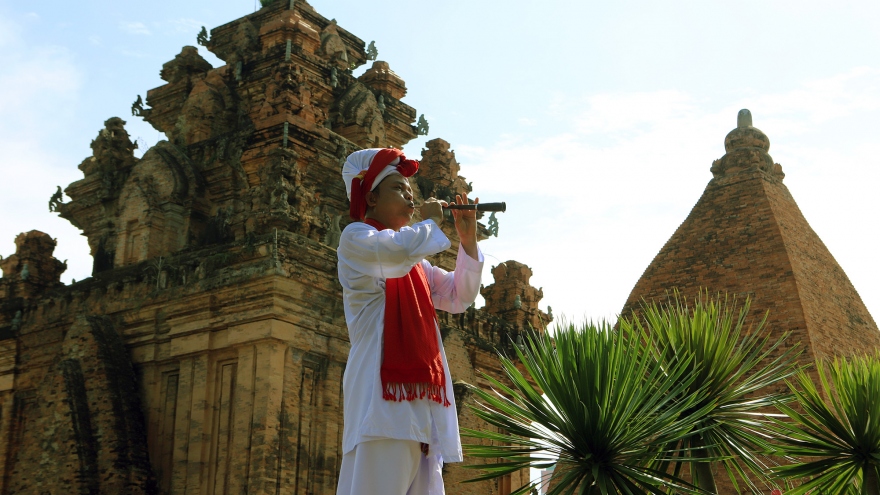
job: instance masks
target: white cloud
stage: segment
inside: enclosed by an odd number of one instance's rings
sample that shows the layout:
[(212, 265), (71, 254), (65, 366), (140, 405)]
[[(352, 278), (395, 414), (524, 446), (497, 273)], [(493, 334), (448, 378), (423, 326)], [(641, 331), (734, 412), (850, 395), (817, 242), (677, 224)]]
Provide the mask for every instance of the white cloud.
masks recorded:
[[(875, 189), (880, 180), (880, 145), (872, 141), (846, 148), (836, 145), (857, 130), (880, 128), (880, 69), (858, 68), (831, 78), (809, 81), (788, 91), (725, 102), (697, 101), (692, 95), (677, 91), (597, 94), (575, 102), (559, 99), (553, 112), (569, 123), (567, 132), (552, 136), (510, 135), (489, 146), (461, 145), (455, 147), (462, 171), (483, 201), (508, 201), (508, 212), (500, 216), (500, 238), (488, 241), (483, 248), (502, 261), (513, 258), (534, 267), (533, 286), (544, 286), (545, 303), (572, 317), (612, 317), (621, 307), (638, 278), (697, 201), (711, 177), (711, 161), (724, 155), (723, 137), (735, 127), (737, 111), (744, 107), (753, 110), (755, 126), (765, 131), (774, 144), (770, 151), (788, 174), (786, 181), (803, 213), (852, 280), (875, 318), (880, 316), (880, 264), (873, 253), (880, 236), (872, 226), (880, 205)], [(486, 283), (492, 283), (487, 267)]]
[(179, 18), (177, 19), (171, 19), (159, 24), (167, 32), (179, 33), (184, 34), (191, 33), (194, 41), (203, 24), (193, 19), (185, 18)]
[(151, 31), (141, 22), (133, 22), (121, 21), (119, 24), (119, 28), (123, 31), (130, 34), (139, 35), (150, 35)]
[(788, 92), (763, 95), (752, 99), (753, 105), (770, 117), (762, 120), (761, 125), (777, 128), (777, 134), (801, 134), (827, 122), (854, 114), (880, 110), (880, 93), (877, 89), (880, 85), (880, 68), (860, 67), (833, 77), (806, 82), (802, 87)]
[(13, 44), (18, 42), (21, 30), (19, 26), (9, 20), (0, 17), (0, 48), (5, 50)]
[[(7, 39), (0, 53), (0, 63), (5, 69), (0, 74), (0, 115), (8, 116), (0, 121), (0, 135), (8, 139), (32, 130), (38, 134), (60, 116), (70, 113), (81, 87), (84, 77), (82, 72), (72, 61), (74, 56), (65, 48), (54, 46), (26, 46), (16, 34), (14, 38)], [(47, 119), (47, 115), (53, 115), (54, 119)]]
[(15, 252), (14, 239), (18, 233), (36, 229), (58, 238), (59, 244), (55, 254), (60, 260), (71, 259), (63, 279), (84, 278), (90, 273), (91, 259), (86, 241), (70, 223), (48, 212), (48, 200), (58, 185), (64, 186), (82, 177), (79, 170), (66, 161), (64, 153), (52, 146), (52, 137), (64, 132), (73, 120), (84, 78), (83, 71), (73, 62), (74, 58), (68, 49), (44, 45), (29, 45), (23, 42), (21, 26), (0, 17), (0, 65), (5, 69), (0, 74), (0, 116), (0, 148), (3, 152), (0, 168), (4, 179), (0, 184), (0, 211), (7, 214), (0, 214), (0, 255), (7, 256)]

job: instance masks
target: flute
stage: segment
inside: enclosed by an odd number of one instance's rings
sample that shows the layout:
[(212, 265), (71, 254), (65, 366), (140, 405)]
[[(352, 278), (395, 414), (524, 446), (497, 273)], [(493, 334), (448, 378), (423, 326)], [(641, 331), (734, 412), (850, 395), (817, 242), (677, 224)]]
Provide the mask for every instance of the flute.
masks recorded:
[(496, 202), (494, 203), (463, 204), (449, 204), (444, 208), (448, 209), (469, 210), (473, 210), (487, 212), (506, 212), (506, 202)]

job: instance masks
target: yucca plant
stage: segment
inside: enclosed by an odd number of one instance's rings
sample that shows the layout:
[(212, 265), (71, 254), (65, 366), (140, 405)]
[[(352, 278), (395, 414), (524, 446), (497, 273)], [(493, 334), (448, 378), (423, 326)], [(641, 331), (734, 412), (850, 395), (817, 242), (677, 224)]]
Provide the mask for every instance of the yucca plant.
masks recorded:
[[(660, 464), (659, 469), (671, 469), (677, 476), (685, 465), (689, 466), (693, 483), (711, 493), (717, 493), (713, 467), (723, 467), (737, 492), (741, 491), (739, 484), (743, 480), (746, 486), (741, 488), (754, 493), (767, 493), (761, 486), (769, 483), (767, 471), (773, 462), (762, 453), (767, 452), (772, 432), (766, 414), (775, 410), (775, 404), (789, 400), (788, 393), (773, 391), (784, 385), (784, 380), (797, 372), (796, 360), (801, 351), (797, 345), (782, 350), (785, 335), (773, 341), (766, 327), (767, 315), (755, 325), (749, 325), (750, 300), (746, 299), (739, 308), (736, 299), (725, 296), (710, 297), (707, 292), (701, 292), (690, 306), (678, 292), (674, 292), (668, 304), (642, 303), (641, 314), (620, 321), (621, 328), (630, 327), (644, 339), (653, 343), (654, 354), (662, 369), (671, 369), (667, 379), (682, 386), (682, 393), (692, 404), (681, 413), (696, 423), (694, 434), (676, 442), (682, 458)], [(685, 366), (687, 373), (680, 373), (680, 366)]]
[[(616, 329), (606, 323), (581, 326), (559, 324), (552, 339), (544, 334), (529, 334), (516, 353), (522, 372), (513, 359), (501, 356), (503, 369), (512, 387), (484, 375), (495, 389), (491, 391), (471, 387), (479, 402), (471, 409), (498, 431), (463, 430), (464, 436), (489, 441), (490, 445), (473, 444), (464, 446), (467, 456), (492, 459), (489, 464), (469, 466), (485, 472), (471, 481), (495, 478), (529, 467), (544, 468), (556, 465), (549, 494), (660, 494), (671, 488), (684, 493), (701, 493), (693, 487), (665, 471), (652, 466), (658, 459), (671, 458), (675, 452), (669, 449), (689, 436), (697, 424), (693, 417), (681, 413), (694, 408), (694, 399), (685, 393), (697, 376), (688, 373), (693, 363), (683, 358), (669, 367), (661, 368), (647, 344), (627, 327)], [(528, 493), (534, 486), (530, 483), (515, 491), (515, 495)]]
[(779, 408), (788, 416), (787, 421), (775, 421), (778, 440), (776, 454), (807, 460), (774, 468), (775, 473), (788, 480), (805, 482), (786, 493), (792, 495), (809, 493), (834, 495), (845, 494), (880, 495), (880, 397), (880, 352), (873, 355), (834, 359), (831, 363), (817, 362), (816, 369), (821, 392), (806, 371), (799, 373), (795, 382), (789, 385), (796, 399), (792, 405), (780, 404)]

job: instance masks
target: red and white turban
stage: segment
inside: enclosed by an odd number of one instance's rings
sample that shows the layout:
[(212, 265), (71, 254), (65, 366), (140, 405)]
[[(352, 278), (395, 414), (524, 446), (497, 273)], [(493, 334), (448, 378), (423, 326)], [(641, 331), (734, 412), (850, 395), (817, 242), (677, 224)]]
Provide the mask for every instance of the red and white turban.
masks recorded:
[(362, 221), (365, 217), (367, 208), (366, 197), (367, 193), (375, 189), (382, 180), (392, 173), (398, 173), (408, 178), (418, 171), (419, 163), (415, 160), (407, 160), (401, 150), (390, 148), (373, 148), (357, 151), (349, 155), (342, 169), (342, 174), (350, 204), (350, 215), (352, 219)]

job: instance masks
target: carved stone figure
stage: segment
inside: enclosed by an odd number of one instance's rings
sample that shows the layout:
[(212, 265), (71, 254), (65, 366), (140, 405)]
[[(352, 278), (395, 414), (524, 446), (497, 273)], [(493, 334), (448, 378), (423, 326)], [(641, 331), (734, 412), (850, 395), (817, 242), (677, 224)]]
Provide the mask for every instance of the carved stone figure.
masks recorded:
[(522, 300), (521, 295), (517, 294), (515, 297), (514, 304), (514, 308), (517, 309), (521, 309), (522, 307)]
[(26, 281), (30, 278), (30, 272), (28, 263), (25, 263), (20, 273), (21, 280)]
[(487, 229), (490, 235), (498, 237), (498, 231), (499, 227), (495, 212), (492, 212), (489, 218), (488, 223)]
[(207, 30), (205, 26), (202, 26), (200, 31), (197, 36), (197, 44), (208, 47), (209, 40)]
[(63, 204), (63, 193), (61, 187), (57, 185), (57, 190), (52, 196), (49, 201), (49, 212), (55, 212), (59, 211), (59, 206)]
[(338, 70), (336, 67), (332, 67), (330, 73), (330, 84), (332, 88), (336, 88), (337, 87), (339, 83), (338, 74)]
[(375, 44), (375, 41), (371, 41), (368, 46), (366, 52), (367, 56), (367, 60), (372, 60), (372, 61), (376, 60), (378, 55), (378, 51)]
[(423, 113), (419, 118), (416, 127), (416, 133), (419, 135), (428, 135), (429, 129), (429, 125)]
[(384, 99), (384, 96), (380, 94), (377, 101), (377, 107), (379, 111), (383, 114), (385, 113), (386, 107)]
[(133, 116), (142, 116), (144, 111), (142, 96), (138, 95), (136, 101), (132, 105), (131, 110)]
[(329, 224), (327, 232), (324, 239), (325, 244), (334, 249), (338, 248), (342, 231), (340, 225), (341, 217), (340, 213), (332, 216), (328, 215), (329, 219)]

